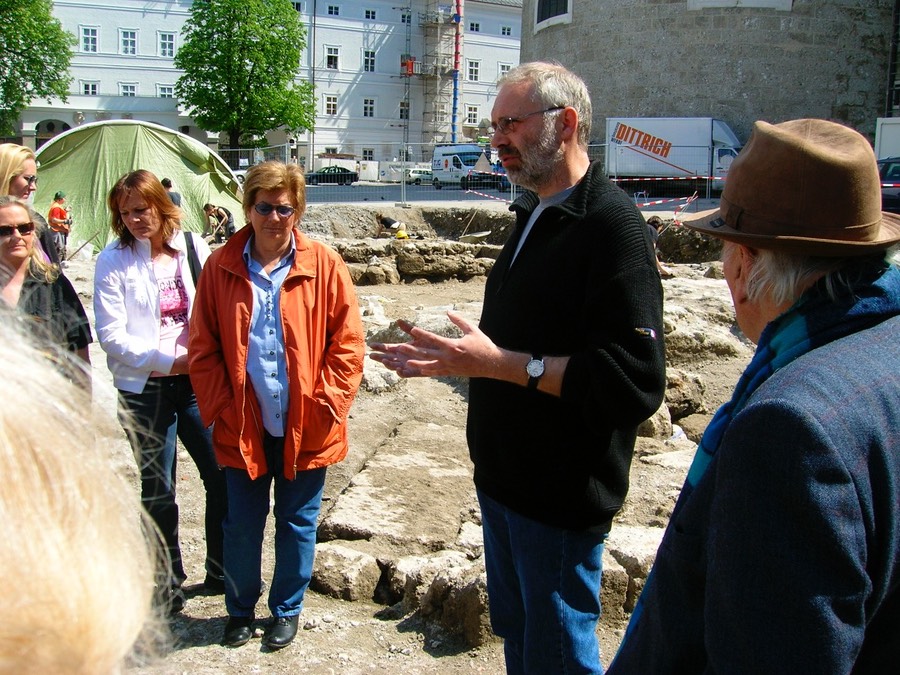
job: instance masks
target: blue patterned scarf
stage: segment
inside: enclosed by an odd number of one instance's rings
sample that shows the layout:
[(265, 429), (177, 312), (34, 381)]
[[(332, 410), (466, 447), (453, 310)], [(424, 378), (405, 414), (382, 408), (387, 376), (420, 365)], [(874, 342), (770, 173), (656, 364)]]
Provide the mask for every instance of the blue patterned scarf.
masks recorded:
[[(869, 260), (845, 270), (845, 277), (856, 280), (837, 302), (830, 299), (824, 289), (824, 279), (816, 284), (786, 312), (768, 324), (762, 333), (754, 357), (740, 378), (730, 401), (718, 409), (703, 435), (670, 519), (670, 526), (699, 483), (713, 459), (732, 420), (745, 406), (753, 394), (772, 374), (806, 353), (842, 337), (864, 330), (900, 313), (900, 269), (891, 265), (884, 273)], [(652, 569), (628, 625), (623, 643), (633, 632), (643, 610), (643, 601), (653, 581)]]

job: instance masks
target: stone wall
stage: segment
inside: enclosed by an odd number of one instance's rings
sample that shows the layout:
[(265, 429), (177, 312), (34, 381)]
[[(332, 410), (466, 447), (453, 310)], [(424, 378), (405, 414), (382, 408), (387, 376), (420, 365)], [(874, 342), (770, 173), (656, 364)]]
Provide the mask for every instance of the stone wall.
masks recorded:
[(548, 27), (534, 34), (535, 0), (524, 0), (520, 61), (556, 60), (584, 77), (592, 94), (594, 110), (592, 138), (602, 143), (607, 116), (697, 116), (724, 119), (745, 143), (755, 119), (777, 122), (800, 117), (819, 117), (843, 122), (874, 138), (875, 119), (884, 113), (895, 0), (793, 0), (790, 12), (740, 6), (689, 10), (687, 0), (580, 0), (572, 3), (572, 23)]

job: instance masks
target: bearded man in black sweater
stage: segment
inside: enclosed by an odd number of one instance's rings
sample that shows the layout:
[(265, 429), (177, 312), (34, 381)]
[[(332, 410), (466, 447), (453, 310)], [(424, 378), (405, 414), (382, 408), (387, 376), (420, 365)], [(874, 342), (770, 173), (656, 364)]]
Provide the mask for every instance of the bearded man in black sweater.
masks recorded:
[(374, 344), (372, 357), (403, 376), (461, 376), (471, 378), (467, 434), (482, 517), (491, 621), (494, 632), (503, 638), (508, 673), (602, 673), (596, 633), (604, 545), (614, 517), (625, 500), (637, 426), (656, 411), (664, 398), (665, 378), (661, 284), (645, 222), (628, 195), (607, 180), (601, 165), (588, 159), (592, 104), (583, 80), (559, 65), (538, 62), (519, 65), (502, 78), (492, 113), (494, 146), (511, 181), (528, 190), (511, 205), (518, 223), (487, 279), (482, 317), (478, 327), (452, 311), (448, 317), (462, 331), (462, 338), (450, 339), (404, 324), (412, 340), (402, 344)]

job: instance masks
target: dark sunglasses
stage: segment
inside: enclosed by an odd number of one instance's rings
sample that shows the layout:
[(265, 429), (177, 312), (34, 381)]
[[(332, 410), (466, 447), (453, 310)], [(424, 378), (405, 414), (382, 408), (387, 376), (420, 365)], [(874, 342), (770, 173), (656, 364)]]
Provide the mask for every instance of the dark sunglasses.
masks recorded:
[(269, 216), (274, 210), (278, 215), (280, 217), (285, 218), (291, 216), (296, 210), (295, 208), (287, 205), (273, 205), (266, 202), (259, 202), (252, 207), (259, 214), (263, 216)]
[(35, 224), (32, 222), (15, 225), (8, 225), (0, 226), (0, 237), (9, 237), (17, 230), (20, 236), (24, 236), (33, 233), (35, 229)]
[(38, 177), (35, 175), (30, 175), (26, 176), (25, 175), (21, 176), (26, 182), (29, 186), (36, 185), (38, 181)]

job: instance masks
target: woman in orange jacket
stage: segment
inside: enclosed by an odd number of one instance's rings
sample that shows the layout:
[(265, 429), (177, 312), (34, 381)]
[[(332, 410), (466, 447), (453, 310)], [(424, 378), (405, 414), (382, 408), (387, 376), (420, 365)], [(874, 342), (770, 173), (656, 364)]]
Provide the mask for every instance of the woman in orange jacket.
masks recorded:
[(223, 643), (236, 648), (252, 637), (255, 605), (261, 593), (261, 552), (271, 484), (275, 482), (275, 570), (267, 601), (273, 617), (263, 639), (272, 650), (287, 646), (295, 637), (304, 594), (311, 578), (317, 522), (327, 466), (343, 460), (348, 450), (347, 415), (363, 374), (364, 336), (354, 287), (344, 263), (333, 250), (304, 236), (298, 226), (306, 205), (304, 176), (298, 167), (269, 160), (248, 170), (244, 185), (243, 210), (249, 226), (241, 229), (209, 258), (201, 276), (191, 325), (189, 349), (190, 373), (204, 423), (213, 425), (213, 442), (218, 462), (225, 467), (229, 504), (225, 527), (226, 608), (229, 614)]

